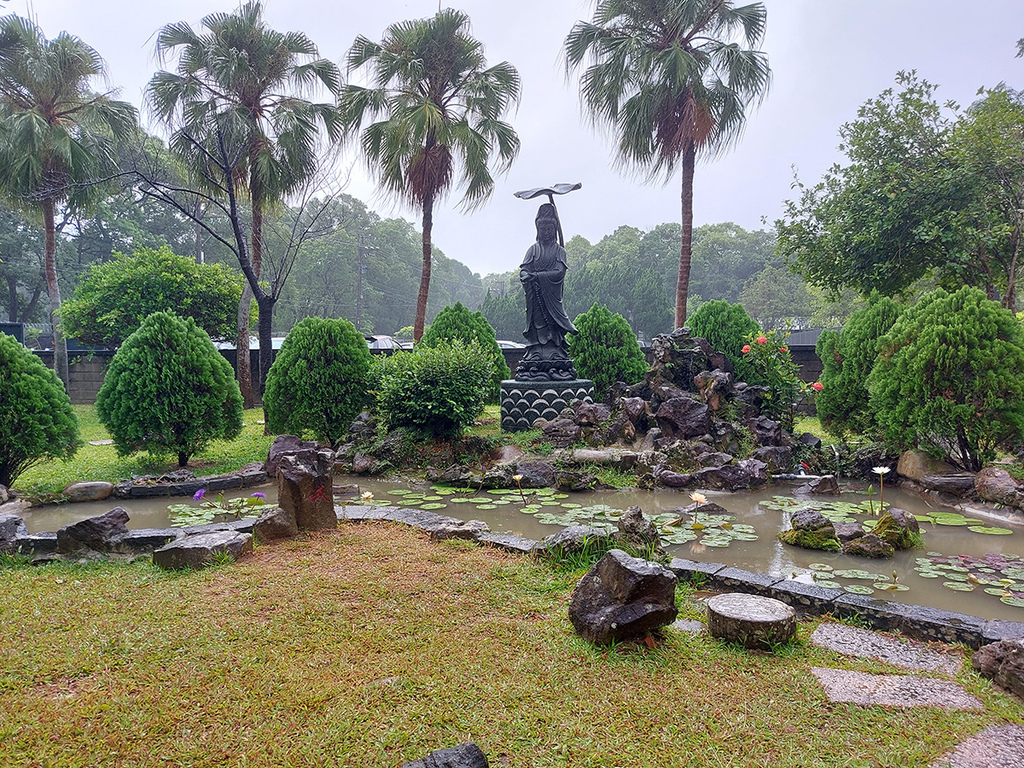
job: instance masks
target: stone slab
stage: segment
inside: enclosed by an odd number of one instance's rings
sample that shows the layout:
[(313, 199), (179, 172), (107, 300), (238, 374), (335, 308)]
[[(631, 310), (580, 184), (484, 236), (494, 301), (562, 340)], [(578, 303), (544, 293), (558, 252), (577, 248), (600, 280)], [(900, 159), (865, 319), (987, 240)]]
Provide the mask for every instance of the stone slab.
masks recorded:
[(521, 554), (531, 554), (539, 545), (538, 541), (517, 536), (512, 534), (507, 534), (490, 532), (481, 534), (477, 537), (477, 541), (482, 544), (488, 545), (514, 553)]
[(257, 518), (253, 517), (238, 519), (221, 522), (217, 522), (187, 527), (180, 529), (187, 535), (191, 535), (227, 531), (241, 533), (252, 533), (254, 524)]
[(1008, 639), (1015, 639), (1024, 638), (1024, 622), (1016, 622), (994, 619), (989, 621), (984, 625), (983, 636), (984, 644), (995, 642)]
[(792, 606), (799, 611), (820, 615), (833, 611), (835, 601), (847, 593), (839, 589), (829, 588), (790, 579), (785, 579), (775, 583), (766, 591), (766, 596), (773, 598)]
[(732, 592), (740, 592), (768, 597), (772, 586), (782, 580), (777, 577), (765, 575), (734, 567), (728, 567), (717, 571), (709, 576), (708, 583), (713, 588), (726, 590)]
[(850, 703), (867, 706), (875, 705), (896, 707), (937, 706), (951, 709), (980, 710), (984, 708), (981, 701), (967, 693), (960, 686), (948, 681), (916, 676), (877, 675), (836, 669), (813, 667), (812, 672), (823, 687), (829, 699), (837, 703)]
[(130, 530), (116, 542), (115, 550), (124, 553), (145, 553), (154, 551), (185, 535), (182, 529), (166, 528), (162, 529), (136, 529)]
[(940, 652), (920, 642), (885, 636), (873, 631), (832, 622), (824, 622), (817, 628), (810, 638), (812, 644), (845, 655), (878, 660), (907, 669), (955, 675), (962, 666), (962, 659), (956, 654)]
[(1024, 765), (1024, 727), (1017, 725), (994, 725), (963, 741), (954, 749), (931, 764), (930, 768), (1015, 768)]
[(390, 520), (392, 514), (399, 508), (386, 506), (363, 506), (346, 505), (342, 506), (335, 506), (335, 512), (339, 522), (358, 522)]
[(719, 563), (696, 561), (680, 558), (673, 558), (670, 562), (668, 568), (674, 572), (679, 580), (688, 582), (697, 577), (704, 581), (715, 574), (727, 567), (724, 563)]
[(44, 554), (55, 553), (57, 550), (57, 535), (55, 531), (49, 531), (30, 534), (16, 538), (14, 542), (14, 550), (26, 554)]

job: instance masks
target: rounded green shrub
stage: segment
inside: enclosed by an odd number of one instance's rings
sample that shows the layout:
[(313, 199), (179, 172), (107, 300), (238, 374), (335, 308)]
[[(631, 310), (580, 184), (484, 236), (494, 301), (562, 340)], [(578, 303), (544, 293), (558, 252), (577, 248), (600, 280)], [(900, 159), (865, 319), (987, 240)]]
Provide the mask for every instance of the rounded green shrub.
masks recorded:
[(892, 327), (902, 310), (892, 299), (873, 292), (864, 308), (852, 314), (840, 333), (824, 332), (819, 339), (815, 350), (824, 367), (821, 377), (823, 389), (816, 399), (817, 414), (823, 426), (832, 434), (841, 437), (847, 432), (865, 434), (878, 429), (869, 402), (867, 381), (878, 356), (878, 342)]
[(96, 404), (98, 417), (111, 435), (118, 453), (124, 455), (144, 450), (156, 455), (171, 453), (177, 455), (179, 466), (186, 466), (188, 459), (214, 439), (232, 439), (240, 433), (242, 426), (242, 398), (230, 365), (214, 346), (209, 337), (191, 318), (184, 319), (170, 313), (158, 312), (146, 318), (138, 329), (126, 339), (109, 364)]
[(118, 347), (152, 312), (165, 311), (191, 318), (214, 339), (232, 339), (236, 334), (238, 305), (243, 291), (244, 277), (222, 264), (199, 264), (193, 258), (177, 255), (167, 246), (158, 249), (141, 248), (129, 255), (115, 252), (111, 261), (91, 266), (71, 297), (61, 304), (61, 323), (66, 335), (88, 344)]
[(483, 411), (485, 395), (493, 377), (492, 356), (474, 341), (466, 344), (459, 340), (439, 343), (436, 347), (419, 346), (414, 353), (400, 353), (379, 361), (375, 372), (378, 416), (385, 429), (406, 428), (418, 436), (429, 438), (451, 438), (460, 435)]
[(500, 382), (511, 377), (511, 372), (497, 343), (494, 329), (481, 312), (471, 312), (459, 302), (443, 308), (423, 334), (419, 344), (428, 347), (436, 347), (442, 343), (459, 340), (466, 344), (476, 341), (480, 348), (487, 353), (492, 363), (493, 371), (491, 383), (486, 394), (488, 403), (498, 403), (500, 395)]
[(878, 344), (878, 358), (869, 377), (870, 405), (887, 441), (903, 448), (918, 447), (936, 458), (943, 458), (962, 468), (975, 471), (994, 458), (997, 447), (1017, 447), (1024, 433), (1024, 331), (1011, 313), (976, 288), (964, 287), (952, 295), (941, 289), (923, 296), (916, 305), (905, 310)]
[(351, 322), (341, 319), (310, 318), (301, 321), (289, 332), (268, 373), (264, 401), (268, 427), (273, 432), (301, 435), (309, 431), (320, 441), (336, 443), (346, 434), (354, 418), (368, 403), (369, 371), (373, 360), (366, 341)]
[(744, 358), (742, 350), (748, 338), (759, 336), (760, 329), (741, 304), (732, 304), (723, 300), (712, 300), (701, 305), (686, 322), (693, 336), (703, 338), (716, 350), (722, 353), (732, 362), (734, 369), (734, 380), (759, 385), (768, 383), (750, 362)]
[(648, 368), (635, 334), (625, 319), (620, 314), (611, 312), (605, 307), (595, 303), (588, 311), (576, 318), (575, 324), (579, 332), (569, 338), (569, 353), (581, 378), (592, 380), (599, 395), (618, 380), (632, 385), (643, 378)]
[(70, 458), (76, 451), (79, 445), (77, 420), (65, 389), (52, 370), (48, 369), (39, 359), (12, 336), (0, 332), (0, 484), (8, 487), (31, 465), (43, 459)]

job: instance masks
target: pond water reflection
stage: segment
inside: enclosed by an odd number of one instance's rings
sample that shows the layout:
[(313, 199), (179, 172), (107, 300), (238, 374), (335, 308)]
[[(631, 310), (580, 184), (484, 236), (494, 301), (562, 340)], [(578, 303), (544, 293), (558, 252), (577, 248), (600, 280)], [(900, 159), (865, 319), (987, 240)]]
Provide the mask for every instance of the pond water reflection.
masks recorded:
[[(635, 504), (660, 522), (676, 522), (675, 527), (664, 529), (680, 541), (697, 538), (665, 547), (672, 556), (716, 562), (776, 576), (835, 582), (847, 589), (881, 598), (941, 608), (985, 617), (1024, 621), (1024, 607), (1000, 602), (1024, 591), (1024, 553), (1024, 525), (971, 517), (943, 517), (949, 510), (895, 489), (886, 491), (885, 502), (931, 520), (920, 523), (926, 549), (898, 552), (893, 560), (873, 560), (799, 549), (779, 543), (775, 535), (786, 528), (792, 510), (783, 497), (793, 498), (787, 485), (749, 493), (706, 493), (708, 500), (725, 507), (733, 518), (724, 526), (713, 517), (698, 520), (709, 524), (695, 532), (690, 518), (680, 520), (676, 510), (691, 503), (688, 492), (627, 490), (568, 494), (526, 492), (526, 505), (519, 492), (443, 489), (426, 484), (337, 476), (336, 488), (351, 483), (373, 494), (375, 502), (431, 510), (462, 519), (481, 519), (493, 529), (539, 539), (554, 532), (568, 517), (599, 522)], [(130, 514), (130, 528), (164, 527), (168, 524), (167, 504), (188, 501), (180, 499), (119, 500), (31, 509), (23, 516), (30, 531), (52, 530), (122, 505)], [(986, 563), (930, 562), (926, 553), (980, 557), (993, 554), (996, 567), (985, 571)], [(852, 505), (862, 505), (869, 497), (859, 493), (844, 493), (841, 498), (847, 515), (870, 524), (872, 516)], [(276, 500), (276, 488), (268, 487), (226, 493), (225, 498), (246, 497), (258, 490), (267, 494), (267, 502)], [(894, 572), (904, 592), (883, 588), (892, 584)], [(980, 533), (970, 529), (1001, 529), (1010, 533)], [(359, 504), (358, 493), (348, 503)]]

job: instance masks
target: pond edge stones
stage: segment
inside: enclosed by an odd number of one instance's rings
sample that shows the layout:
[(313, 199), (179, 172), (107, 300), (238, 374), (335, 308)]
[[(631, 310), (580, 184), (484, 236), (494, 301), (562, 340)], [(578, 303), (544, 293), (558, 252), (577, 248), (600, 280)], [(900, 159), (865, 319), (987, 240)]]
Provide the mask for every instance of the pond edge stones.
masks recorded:
[(668, 569), (658, 564), (632, 557), (620, 549), (612, 549), (580, 580), (570, 600), (569, 617), (576, 632), (587, 641), (598, 645), (644, 637), (652, 631), (672, 623), (678, 614), (675, 603), (676, 575)]
[(742, 593), (726, 593), (707, 599), (708, 627), (712, 637), (741, 644), (750, 649), (770, 650), (775, 646), (789, 642), (795, 636), (797, 624), (795, 609), (781, 601), (770, 598)]

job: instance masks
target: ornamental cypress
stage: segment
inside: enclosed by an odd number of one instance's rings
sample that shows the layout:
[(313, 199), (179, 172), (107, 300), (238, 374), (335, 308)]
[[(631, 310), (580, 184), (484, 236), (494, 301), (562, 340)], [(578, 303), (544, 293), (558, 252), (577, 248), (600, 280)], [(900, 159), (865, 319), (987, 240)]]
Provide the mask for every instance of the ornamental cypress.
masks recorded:
[(336, 443), (346, 434), (354, 418), (368, 402), (368, 379), (372, 358), (365, 339), (348, 320), (309, 317), (292, 328), (282, 345), (268, 374), (264, 399), (268, 428), (274, 432), (300, 435), (310, 431), (319, 441)]
[(732, 362), (734, 371), (734, 380), (754, 384), (767, 384), (763, 377), (743, 356), (742, 350), (748, 338), (759, 336), (760, 329), (741, 304), (732, 304), (723, 300), (713, 300), (705, 303), (689, 318), (687, 323), (693, 336), (703, 338), (717, 351), (721, 352)]
[(501, 380), (511, 379), (511, 372), (497, 343), (494, 329), (481, 312), (471, 312), (459, 302), (442, 309), (424, 333), (419, 343), (425, 347), (436, 348), (442, 343), (458, 340), (468, 345), (475, 340), (491, 361), (493, 369), (491, 382), (486, 393), (487, 403), (497, 403), (499, 399)]
[(628, 323), (620, 314), (611, 312), (605, 307), (596, 303), (587, 312), (577, 317), (575, 323), (579, 333), (569, 337), (569, 351), (581, 378), (589, 379), (594, 382), (596, 394), (600, 395), (618, 380), (631, 385), (642, 379), (648, 368), (636, 337)]
[(65, 389), (53, 371), (45, 366), (39, 359), (12, 336), (0, 332), (0, 485), (9, 487), (30, 466), (43, 459), (67, 459), (74, 455), (79, 445), (77, 420)]
[(155, 455), (171, 452), (177, 456), (179, 468), (186, 466), (189, 458), (215, 439), (232, 439), (241, 432), (243, 413), (241, 395), (230, 365), (214, 346), (209, 337), (191, 318), (182, 318), (170, 313), (156, 312), (147, 317), (138, 329), (126, 339), (109, 364), (96, 404), (98, 417), (111, 435), (118, 453), (123, 456), (143, 450)]

